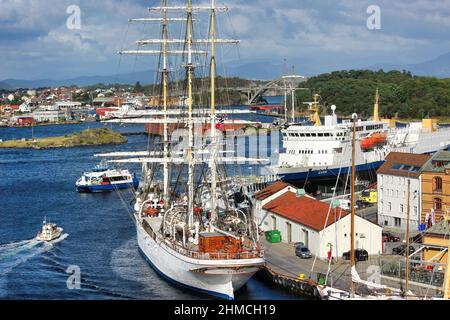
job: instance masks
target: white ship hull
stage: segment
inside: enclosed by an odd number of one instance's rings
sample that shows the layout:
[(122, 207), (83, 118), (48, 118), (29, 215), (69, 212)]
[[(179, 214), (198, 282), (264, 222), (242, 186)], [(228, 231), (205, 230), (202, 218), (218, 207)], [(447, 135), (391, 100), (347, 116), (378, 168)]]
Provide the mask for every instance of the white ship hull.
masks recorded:
[(156, 272), (168, 281), (189, 289), (230, 300), (234, 298), (234, 292), (240, 289), (259, 269), (264, 263), (263, 258), (223, 260), (206, 260), (190, 258), (180, 254), (162, 243), (158, 240), (153, 239), (145, 230), (140, 223), (137, 223), (137, 238), (140, 251), (146, 260)]
[[(289, 181), (320, 180), (335, 179), (340, 174), (344, 176), (351, 171), (351, 149), (350, 140), (339, 141), (322, 138), (310, 139), (291, 137), (284, 142), (287, 147), (287, 152), (280, 154), (278, 165), (270, 167), (270, 172), (279, 176), (282, 180)], [(386, 157), (391, 151), (422, 154), (435, 152), (447, 148), (450, 144), (450, 128), (442, 128), (434, 132), (424, 132), (419, 128), (401, 128), (390, 131), (386, 145), (371, 151), (363, 151), (358, 142), (355, 149), (355, 163), (357, 173), (368, 172), (369, 176), (383, 164)], [(296, 127), (285, 131), (302, 132), (311, 132), (308, 127)], [(324, 127), (323, 131), (339, 130), (332, 127)], [(309, 154), (300, 154), (303, 149), (310, 149)], [(332, 152), (337, 148), (341, 149), (340, 153)], [(314, 130), (320, 130), (320, 126)]]

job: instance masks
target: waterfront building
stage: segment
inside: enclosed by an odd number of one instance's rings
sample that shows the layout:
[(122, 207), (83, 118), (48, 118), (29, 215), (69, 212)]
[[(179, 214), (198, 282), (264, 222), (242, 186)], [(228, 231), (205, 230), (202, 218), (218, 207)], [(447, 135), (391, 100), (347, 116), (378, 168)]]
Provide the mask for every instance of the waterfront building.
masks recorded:
[(59, 101), (55, 103), (55, 104), (58, 109), (81, 109), (82, 107), (82, 106), (81, 102), (69, 101)]
[(403, 231), (406, 230), (407, 222), (408, 188), (408, 178), (410, 181), (410, 226), (411, 230), (418, 230), (421, 208), (421, 167), (432, 157), (428, 155), (398, 152), (392, 152), (388, 154), (384, 163), (377, 172), (378, 215), (378, 223), (384, 227), (396, 229)]
[[(260, 226), (263, 231), (280, 230), (282, 241), (288, 243), (294, 243), (301, 242), (310, 249), (311, 253), (320, 258), (327, 259), (330, 249), (334, 257), (341, 257), (343, 253), (350, 250), (350, 239), (351, 217), (350, 213), (340, 208), (332, 208), (330, 204), (320, 201), (309, 195), (304, 193), (302, 189), (294, 191), (292, 187), (285, 187), (280, 189), (281, 184), (263, 189), (259, 194), (263, 194), (272, 188), (278, 192), (269, 191), (269, 196), (259, 201), (265, 201), (258, 216), (262, 220)], [(365, 249), (370, 255), (381, 254), (382, 250), (382, 227), (356, 215), (355, 220), (355, 248)]]
[(276, 181), (265, 188), (255, 193), (254, 198), (254, 210), (255, 216), (260, 227), (263, 223), (264, 218), (262, 207), (272, 200), (286, 192), (296, 192), (297, 188), (289, 184), (282, 181)]
[(422, 200), (421, 221), (424, 225), (424, 227), (429, 227), (435, 223), (439, 222), (443, 218), (443, 214), (450, 211), (450, 152), (442, 150), (434, 154), (425, 164), (422, 169)]
[(19, 126), (28, 126), (33, 125), (34, 121), (33, 117), (28, 117), (28, 116), (26, 117), (17, 117), (16, 121)]
[(36, 122), (47, 122), (45, 121), (52, 122), (58, 122), (64, 120), (66, 120), (66, 112), (61, 110), (38, 110), (40, 111), (35, 111), (31, 114)]

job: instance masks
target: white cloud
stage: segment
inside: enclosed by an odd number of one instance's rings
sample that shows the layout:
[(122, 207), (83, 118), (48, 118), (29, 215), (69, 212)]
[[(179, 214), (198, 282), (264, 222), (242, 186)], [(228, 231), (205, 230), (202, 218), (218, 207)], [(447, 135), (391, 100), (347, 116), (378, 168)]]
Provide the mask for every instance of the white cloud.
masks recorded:
[[(313, 61), (317, 64), (329, 64), (331, 56), (337, 68), (342, 61), (361, 65), (370, 59), (369, 65), (379, 62), (388, 61), (398, 62), (400, 58), (408, 62), (417, 62), (426, 56), (430, 59), (446, 50), (450, 52), (450, 42), (446, 33), (450, 23), (450, 0), (417, 0), (377, 1), (382, 11), (382, 30), (369, 31), (366, 27), (367, 7), (373, 0), (314, 1), (310, 0), (255, 0), (251, 1), (237, 0), (224, 1), (230, 8), (230, 12), (219, 18), (223, 36), (242, 38), (239, 52), (243, 59), (266, 59), (279, 62), (285, 57), (291, 60), (304, 60)], [(0, 68), (6, 76), (24, 77), (33, 72), (43, 74), (46, 69), (51, 70), (60, 77), (69, 69), (82, 74), (106, 73), (108, 63), (114, 67), (118, 59), (115, 52), (119, 49), (133, 47), (133, 41), (144, 37), (153, 26), (128, 26), (128, 18), (148, 16), (147, 6), (160, 4), (157, 0), (145, 2), (110, 0), (97, 1), (81, 0), (61, 0), (57, 1), (43, 0), (0, 0), (0, 50), (7, 58), (0, 62)], [(67, 16), (66, 7), (77, 3), (81, 9), (81, 30), (70, 30), (65, 27)], [(55, 68), (59, 61), (62, 67)]]

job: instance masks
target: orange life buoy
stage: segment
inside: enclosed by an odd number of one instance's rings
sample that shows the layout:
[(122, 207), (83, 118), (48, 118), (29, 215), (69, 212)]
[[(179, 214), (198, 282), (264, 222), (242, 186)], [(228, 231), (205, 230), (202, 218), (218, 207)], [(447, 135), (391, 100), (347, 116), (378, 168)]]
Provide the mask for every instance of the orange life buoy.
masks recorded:
[(159, 210), (154, 208), (147, 208), (144, 212), (149, 215), (157, 215), (159, 212)]

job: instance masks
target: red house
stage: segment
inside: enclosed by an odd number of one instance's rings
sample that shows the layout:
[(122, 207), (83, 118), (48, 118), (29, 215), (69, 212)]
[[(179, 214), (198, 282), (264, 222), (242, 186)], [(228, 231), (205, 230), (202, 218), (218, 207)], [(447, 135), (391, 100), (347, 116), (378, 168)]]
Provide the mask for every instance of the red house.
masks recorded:
[(29, 126), (33, 125), (34, 121), (33, 117), (21, 117), (17, 118), (17, 124), (20, 126)]

